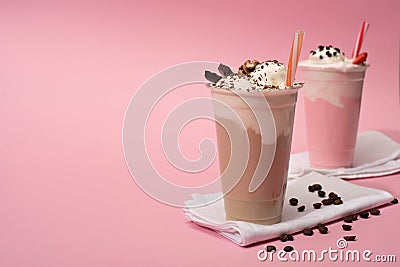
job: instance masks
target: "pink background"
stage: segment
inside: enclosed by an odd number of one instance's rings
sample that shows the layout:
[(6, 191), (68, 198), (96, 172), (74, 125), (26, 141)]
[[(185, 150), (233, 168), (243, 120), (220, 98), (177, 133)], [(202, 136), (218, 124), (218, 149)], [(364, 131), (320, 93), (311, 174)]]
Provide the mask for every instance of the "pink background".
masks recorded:
[[(368, 51), (371, 67), (367, 73), (361, 113), (360, 130), (379, 129), (400, 142), (399, 107), (399, 1), (261, 1), (245, 2), (204, 0), (191, 3), (187, 1), (3, 1), (0, 6), (0, 266), (219, 266), (266, 265), (257, 260), (256, 253), (264, 244), (241, 248), (215, 233), (190, 223), (179, 209), (163, 205), (144, 194), (133, 181), (125, 165), (121, 141), (122, 124), (125, 110), (136, 89), (151, 75), (171, 65), (194, 60), (220, 61), (236, 67), (249, 58), (287, 60), (294, 31), (300, 29), (306, 31), (302, 57), (319, 44), (336, 45), (350, 55), (362, 20), (367, 20), (371, 25), (363, 50)], [(383, 208), (381, 217), (357, 222), (354, 232), (359, 238), (351, 248), (370, 249), (377, 254), (400, 254), (397, 243), (400, 237), (397, 229), (398, 206)], [(339, 222), (330, 225), (331, 235), (307, 237), (296, 234), (294, 245), (296, 249), (321, 249), (333, 246), (342, 233)], [(189, 158), (197, 156), (195, 141), (214, 134), (212, 124), (199, 124), (185, 130), (181, 146)], [(400, 197), (400, 174), (380, 178), (359, 180), (353, 183), (386, 190)], [(292, 152), (304, 151), (306, 147), (302, 98), (300, 94), (296, 118)], [(203, 89), (198, 89), (186, 97), (209, 94)], [(215, 163), (208, 172), (216, 174), (218, 169)], [(199, 176), (206, 181), (210, 175)]]

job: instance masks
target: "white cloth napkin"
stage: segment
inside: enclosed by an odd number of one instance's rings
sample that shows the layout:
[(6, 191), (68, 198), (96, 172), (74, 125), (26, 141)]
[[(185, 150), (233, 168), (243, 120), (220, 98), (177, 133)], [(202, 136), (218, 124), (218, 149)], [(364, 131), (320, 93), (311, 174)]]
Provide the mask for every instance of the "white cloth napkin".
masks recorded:
[(311, 168), (309, 163), (308, 152), (304, 152), (291, 155), (289, 167), (289, 177), (294, 178), (299, 177), (309, 172), (314, 171), (330, 176), (336, 176), (341, 178), (350, 179), (372, 177), (376, 177), (390, 174), (400, 172), (400, 144), (396, 142), (387, 136), (380, 132), (374, 131), (366, 131), (358, 135), (357, 140), (354, 157), (353, 168), (323, 169), (319, 169)]
[[(284, 205), (282, 222), (270, 226), (266, 226), (240, 221), (226, 221), (223, 200), (221, 199), (213, 203), (200, 207), (192, 208), (192, 206), (208, 203), (212, 200), (221, 197), (221, 193), (203, 195), (197, 194), (192, 196), (193, 199), (185, 202), (186, 207), (183, 209), (186, 216), (195, 223), (213, 230), (239, 245), (244, 246), (254, 243), (271, 239), (278, 237), (283, 233), (292, 233), (303, 230), (304, 228), (316, 226), (319, 223), (324, 223), (367, 209), (381, 205), (392, 200), (393, 196), (389, 193), (385, 191), (359, 186), (355, 185), (340, 179), (335, 179), (313, 172), (308, 174), (300, 179), (294, 179), (288, 182), (287, 188), (286, 199)], [(316, 192), (312, 193), (307, 190), (308, 186), (315, 183), (319, 183), (327, 193), (333, 191), (342, 197), (343, 205), (337, 205), (323, 206), (319, 209), (314, 209), (311, 204), (322, 201)], [(295, 197), (299, 200), (298, 206), (305, 204), (306, 208), (304, 212), (298, 212), (297, 207), (288, 205), (288, 199)]]

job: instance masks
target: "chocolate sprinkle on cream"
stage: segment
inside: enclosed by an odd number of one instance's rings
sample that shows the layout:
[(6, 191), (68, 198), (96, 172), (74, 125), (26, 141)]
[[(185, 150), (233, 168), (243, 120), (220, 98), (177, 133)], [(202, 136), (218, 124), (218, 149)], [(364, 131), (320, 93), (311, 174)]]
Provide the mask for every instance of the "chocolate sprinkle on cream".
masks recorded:
[(345, 60), (344, 53), (340, 53), (340, 49), (336, 48), (335, 48), (331, 45), (327, 46), (319, 45), (317, 49), (315, 50), (310, 51), (310, 54), (309, 59), (312, 60), (316, 60), (320, 62), (318, 63), (322, 63), (326, 62), (327, 63), (340, 62)]

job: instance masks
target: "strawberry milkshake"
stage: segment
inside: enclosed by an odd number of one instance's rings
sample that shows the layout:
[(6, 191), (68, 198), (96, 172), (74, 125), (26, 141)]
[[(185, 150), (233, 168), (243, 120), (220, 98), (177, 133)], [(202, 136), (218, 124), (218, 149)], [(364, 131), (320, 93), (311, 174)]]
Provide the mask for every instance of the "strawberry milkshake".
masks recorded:
[(331, 46), (326, 46), (320, 45), (317, 49), (310, 51), (309, 59), (299, 62), (299, 67), (302, 79), (305, 81), (304, 92), (305, 97), (304, 101), (306, 124), (307, 139), (310, 163), (311, 167), (329, 169), (344, 167), (352, 167), (353, 158), (357, 135), (364, 78), (366, 70), (369, 65), (364, 62), (366, 58), (366, 53), (361, 54), (357, 59), (353, 60), (346, 58), (344, 53), (338, 48)]

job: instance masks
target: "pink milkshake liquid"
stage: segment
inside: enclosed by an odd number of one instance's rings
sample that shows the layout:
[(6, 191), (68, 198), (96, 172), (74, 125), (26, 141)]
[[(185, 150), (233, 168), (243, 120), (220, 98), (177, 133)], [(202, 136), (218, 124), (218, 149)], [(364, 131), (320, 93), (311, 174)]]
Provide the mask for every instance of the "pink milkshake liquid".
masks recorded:
[(304, 82), (305, 80), (304, 90), (305, 100), (304, 104), (305, 110), (307, 139), (310, 162), (311, 167), (328, 169), (344, 167), (352, 167), (353, 160), (358, 128), (363, 83), (367, 66), (343, 66), (339, 68), (304, 65), (300, 64), (300, 68)]

